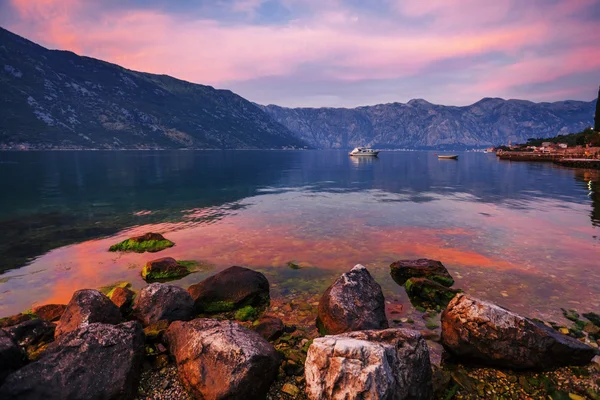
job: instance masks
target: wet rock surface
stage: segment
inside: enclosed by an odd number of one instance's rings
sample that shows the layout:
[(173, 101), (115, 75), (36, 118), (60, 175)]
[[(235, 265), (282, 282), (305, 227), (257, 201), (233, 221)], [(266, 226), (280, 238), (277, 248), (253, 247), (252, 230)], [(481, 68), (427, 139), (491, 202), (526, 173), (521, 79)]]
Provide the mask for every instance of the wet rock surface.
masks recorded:
[(361, 265), (356, 265), (352, 270), (340, 276), (325, 292), (319, 302), (317, 324), (321, 334), (337, 334), (350, 331), (388, 328), (388, 322), (386, 318), (384, 297), (380, 286), (372, 277), (366, 268)]
[(58, 322), (55, 333), (55, 337), (57, 338), (64, 334), (75, 330), (83, 325), (95, 323), (118, 324), (123, 320), (120, 312), (116, 305), (106, 296), (96, 290), (88, 289), (84, 289), (75, 292)]
[(446, 349), (454, 355), (483, 362), (492, 365), (519, 369), (528, 368), (542, 369), (567, 365), (581, 365), (589, 363), (596, 353), (595, 349), (571, 337), (562, 334), (542, 324), (518, 315), (496, 305), (459, 293), (450, 303), (442, 315), (442, 342)]
[(39, 360), (31, 363), (8, 376), (0, 389), (0, 399), (42, 399), (46, 400), (59, 399), (132, 399), (136, 394), (140, 376), (144, 345), (144, 336), (141, 326), (136, 321), (115, 325), (93, 323), (64, 334), (48, 348)]
[(412, 304), (429, 308), (445, 307), (460, 290), (449, 288), (426, 278), (410, 278), (405, 283), (405, 288)]
[(171, 321), (191, 319), (194, 313), (194, 303), (192, 298), (186, 290), (177, 286), (161, 283), (153, 283), (142, 289), (136, 298), (133, 308), (133, 315), (141, 321), (146, 326), (156, 323), (162, 320)]
[(33, 313), (40, 318), (49, 322), (54, 322), (59, 320), (66, 308), (66, 305), (62, 304), (47, 304), (45, 305), (37, 306), (32, 309)]
[(270, 300), (269, 293), (269, 283), (266, 277), (261, 273), (243, 267), (233, 266), (189, 287), (188, 290), (194, 301), (197, 312), (204, 313), (214, 313), (231, 311), (245, 306), (260, 307), (267, 306)]
[(268, 341), (273, 341), (282, 336), (285, 331), (285, 326), (282, 320), (278, 318), (273, 316), (269, 316), (265, 315), (259, 320), (257, 324), (252, 326), (252, 329), (262, 336), (262, 337)]
[(411, 278), (426, 278), (436, 282), (444, 286), (450, 287), (454, 284), (454, 280), (445, 267), (440, 261), (425, 259), (419, 259), (415, 260), (400, 260), (395, 262), (390, 265), (390, 273), (395, 282), (403, 286), (407, 280)]
[(280, 361), (280, 357), (273, 347), (258, 334), (230, 321), (219, 321), (211, 319), (198, 319), (188, 322), (177, 321), (171, 324), (165, 336), (171, 353), (176, 360), (180, 377), (186, 388), (196, 397), (206, 399), (235, 399), (264, 398), (277, 373)]
[(368, 398), (373, 399), (431, 399), (433, 395), (431, 380), (431, 369), (428, 350), (425, 341), (418, 332), (406, 329), (389, 329), (380, 331), (373, 330), (352, 332), (315, 339), (309, 349), (305, 365), (306, 389), (309, 398), (314, 400), (331, 399)]
[(189, 274), (188, 268), (179, 264), (173, 257), (166, 257), (153, 260), (146, 263), (142, 270), (142, 277), (149, 282), (159, 280), (163, 280), (174, 279), (185, 276)]

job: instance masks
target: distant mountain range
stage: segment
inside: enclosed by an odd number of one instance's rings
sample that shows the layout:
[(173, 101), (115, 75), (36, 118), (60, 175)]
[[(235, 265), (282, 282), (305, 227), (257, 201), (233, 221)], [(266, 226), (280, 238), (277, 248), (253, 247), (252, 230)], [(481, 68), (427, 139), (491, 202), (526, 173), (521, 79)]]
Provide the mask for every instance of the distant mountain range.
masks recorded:
[(592, 124), (596, 101), (565, 101), (550, 103), (537, 103), (521, 100), (505, 100), (497, 98), (485, 98), (472, 105), (462, 107), (435, 105), (421, 99), (411, 100), (407, 104), (397, 103), (360, 107), (351, 109), (339, 108), (285, 108), (273, 105), (263, 107), (274, 119), (288, 128), (300, 138), (317, 148), (349, 148), (368, 145), (381, 148), (464, 148), (526, 142), (528, 138), (549, 137), (580, 131)]
[(419, 99), (410, 101), (406, 104), (396, 103), (354, 108), (285, 108), (273, 105), (265, 106), (254, 104), (229, 91), (183, 81), (167, 76), (131, 71), (117, 65), (63, 51), (49, 50), (12, 33), (0, 27), (0, 148), (75, 148), (122, 149), (179, 148), (241, 149), (258, 148), (349, 148), (368, 145), (381, 148), (447, 148), (478, 147), (526, 141), (530, 137), (550, 137), (559, 134), (580, 131), (593, 123), (595, 102), (569, 101), (550, 103), (533, 103), (528, 101), (487, 98), (469, 106), (461, 107), (435, 105)]
[(167, 76), (136, 72), (102, 61), (63, 51), (51, 51), (0, 28), (0, 147), (134, 149), (157, 148), (266, 148), (305, 147), (304, 143), (252, 103), (228, 90), (217, 90), (209, 86), (194, 84)]

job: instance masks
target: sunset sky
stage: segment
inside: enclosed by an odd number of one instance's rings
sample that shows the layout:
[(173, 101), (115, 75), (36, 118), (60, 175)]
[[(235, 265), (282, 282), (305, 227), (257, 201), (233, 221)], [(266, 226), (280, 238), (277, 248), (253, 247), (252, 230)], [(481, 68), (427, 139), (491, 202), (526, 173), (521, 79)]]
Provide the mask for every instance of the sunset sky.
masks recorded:
[(0, 26), (47, 47), (67, 50), (116, 63), (131, 69), (170, 75), (193, 82), (232, 90), (252, 101), (290, 106), (355, 106), (423, 98), (438, 104), (466, 105), (485, 97), (521, 98), (536, 101), (593, 100), (600, 83), (600, 0), (211, 0), (0, 0)]

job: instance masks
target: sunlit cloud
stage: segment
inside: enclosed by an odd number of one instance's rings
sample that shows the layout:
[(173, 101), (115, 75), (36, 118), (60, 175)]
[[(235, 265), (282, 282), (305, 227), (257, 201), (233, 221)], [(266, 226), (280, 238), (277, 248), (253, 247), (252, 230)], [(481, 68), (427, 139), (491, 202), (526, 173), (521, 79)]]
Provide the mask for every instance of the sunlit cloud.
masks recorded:
[[(424, 97), (432, 92), (429, 86), (434, 80), (442, 84), (430, 101), (454, 104), (470, 103), (486, 96), (516, 97), (523, 94), (523, 85), (535, 84), (536, 90), (524, 94), (531, 100), (558, 100), (568, 92), (572, 98), (591, 100), (597, 82), (589, 82), (589, 75), (600, 71), (600, 43), (596, 33), (600, 10), (594, 0), (538, 1), (525, 3), (514, 0), (484, 2), (473, 0), (378, 0), (359, 6), (340, 0), (321, 2), (310, 0), (236, 0), (212, 2), (178, 2), (178, 9), (172, 9), (168, 2), (153, 1), (128, 4), (110, 0), (102, 3), (83, 0), (12, 0), (0, 19), (1, 25), (47, 47), (64, 49), (116, 63), (132, 69), (171, 75), (194, 82), (230, 88), (254, 101), (287, 105), (315, 105), (315, 99), (328, 99), (324, 105), (349, 106), (385, 101), (406, 101), (413, 97)], [(414, 87), (413, 91), (373, 96), (367, 85), (375, 86), (387, 81), (389, 87)], [(338, 88), (344, 83), (364, 83), (368, 89), (346, 100)], [(575, 87), (556, 88), (552, 83), (563, 78), (579, 76), (582, 81)], [(279, 85), (286, 80), (285, 93), (265, 89), (265, 85)], [(445, 65), (455, 59), (463, 60), (460, 65)], [(313, 94), (306, 93), (306, 84), (314, 86)]]

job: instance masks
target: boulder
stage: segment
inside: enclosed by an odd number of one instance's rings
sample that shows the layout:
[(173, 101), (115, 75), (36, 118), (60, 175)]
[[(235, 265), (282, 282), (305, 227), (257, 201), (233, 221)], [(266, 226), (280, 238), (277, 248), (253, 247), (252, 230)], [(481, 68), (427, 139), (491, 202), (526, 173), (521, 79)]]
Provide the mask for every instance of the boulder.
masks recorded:
[(410, 278), (426, 278), (448, 287), (452, 286), (454, 284), (454, 280), (442, 263), (439, 261), (427, 259), (420, 259), (416, 260), (400, 260), (395, 262), (390, 265), (390, 273), (395, 282), (402, 285)]
[(17, 325), (21, 323), (35, 318), (36, 317), (28, 313), (21, 313), (19, 314), (13, 315), (8, 317), (0, 318), (0, 328), (4, 328)]
[(17, 344), (26, 351), (29, 359), (34, 359), (38, 357), (39, 353), (45, 349), (47, 345), (53, 341), (56, 325), (53, 323), (40, 319), (33, 319), (12, 327), (6, 328), (4, 330), (9, 337)]
[(542, 324), (516, 314), (494, 304), (474, 298), (465, 294), (458, 294), (448, 305), (441, 317), (442, 327), (442, 343), (449, 352), (464, 359), (470, 359), (495, 366), (519, 369), (530, 368), (541, 369), (567, 365), (585, 365), (595, 356), (595, 349), (575, 339), (560, 333)]
[(350, 331), (388, 328), (388, 322), (386, 318), (384, 297), (380, 286), (372, 277), (366, 268), (359, 264), (339, 277), (325, 292), (319, 301), (317, 325), (321, 334), (337, 334)]
[(221, 399), (229, 399), (233, 400), (265, 398), (266, 394), (278, 371), (280, 359), (272, 345), (256, 333), (234, 322), (209, 319), (196, 319), (188, 322), (175, 322), (171, 324), (165, 336), (171, 353), (175, 358), (180, 378), (185, 386), (196, 398), (208, 400)]
[(118, 325), (112, 325), (93, 323), (64, 334), (45, 351), (38, 361), (31, 363), (8, 376), (0, 389), (0, 398), (7, 399), (57, 400), (62, 399), (132, 399), (136, 396), (144, 350), (144, 334), (138, 322), (128, 322)]
[(405, 283), (405, 289), (412, 303), (429, 308), (436, 308), (436, 306), (446, 306), (458, 292), (462, 292), (458, 289), (453, 289), (446, 287), (426, 278), (410, 278)]
[(129, 314), (132, 307), (135, 294), (132, 290), (127, 287), (116, 287), (110, 294), (110, 300), (118, 307), (121, 314), (125, 316)]
[(269, 304), (270, 299), (269, 294), (269, 283), (267, 279), (263, 274), (243, 267), (233, 266), (202, 281), (189, 287), (188, 291), (194, 300), (196, 309), (199, 313), (213, 313), (231, 311), (247, 306), (258, 307), (263, 307)]
[(76, 292), (74, 294), (57, 324), (55, 335), (56, 338), (64, 334), (75, 330), (85, 324), (97, 323), (116, 324), (121, 322), (122, 318), (119, 310), (115, 304), (107, 297), (98, 291), (90, 289), (84, 289)]
[(161, 320), (171, 321), (182, 320), (188, 320), (192, 318), (194, 314), (194, 301), (188, 292), (184, 289), (177, 286), (161, 283), (153, 283), (142, 289), (136, 299), (133, 308), (133, 314), (138, 319), (146, 326), (156, 323)]
[(273, 316), (264, 316), (257, 322), (259, 323), (255, 325), (251, 328), (255, 331), (268, 341), (272, 341), (277, 339), (282, 336), (285, 330), (285, 326), (281, 319)]
[(130, 238), (123, 241), (110, 247), (109, 250), (113, 252), (120, 251), (129, 251), (141, 253), (146, 252), (157, 252), (165, 249), (174, 246), (174, 243), (167, 239), (163, 235), (156, 233), (146, 233), (146, 234)]
[(166, 280), (179, 278), (187, 275), (190, 273), (187, 267), (179, 264), (174, 258), (169, 257), (165, 257), (147, 262), (143, 268), (141, 274), (143, 279), (147, 281)]
[(1, 330), (0, 331), (0, 385), (9, 374), (23, 366), (27, 359), (20, 347), (14, 342), (8, 334)]
[(37, 306), (32, 309), (33, 313), (39, 317), (39, 318), (49, 322), (54, 322), (59, 320), (66, 308), (66, 305), (62, 304), (47, 304), (45, 305)]
[(388, 329), (379, 331), (373, 330), (357, 331), (315, 339), (309, 348), (305, 365), (306, 393), (311, 400), (337, 399), (341, 400), (361, 398), (368, 399), (432, 399), (433, 394), (431, 369), (426, 342), (417, 331), (406, 329)]

